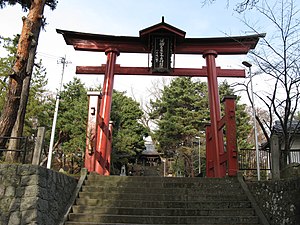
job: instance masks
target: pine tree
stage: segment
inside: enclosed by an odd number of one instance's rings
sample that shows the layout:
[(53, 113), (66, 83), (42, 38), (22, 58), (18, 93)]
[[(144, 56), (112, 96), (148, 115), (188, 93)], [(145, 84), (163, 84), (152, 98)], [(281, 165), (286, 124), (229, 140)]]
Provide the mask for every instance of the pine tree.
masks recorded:
[(206, 83), (197, 82), (199, 83), (192, 82), (191, 78), (178, 78), (173, 80), (169, 86), (164, 87), (163, 91), (162, 98), (151, 102), (154, 111), (151, 114), (151, 118), (157, 120), (158, 129), (155, 133), (155, 137), (159, 144), (159, 150), (161, 150), (168, 156), (174, 156), (176, 149), (180, 148), (180, 146), (187, 146), (191, 147), (194, 138), (199, 135), (199, 132), (205, 122), (209, 121), (209, 114), (207, 96), (207, 88)]
[[(43, 66), (41, 61), (36, 64), (32, 77), (31, 86), (30, 84), (31, 89), (29, 94), (29, 98), (27, 106), (27, 113), (24, 122), (24, 134), (21, 136), (33, 137), (35, 134), (37, 126), (47, 126), (49, 121), (49, 114), (50, 96), (46, 87), (47, 83), (46, 74), (46, 70)], [(7, 52), (9, 54), (5, 57), (0, 58), (0, 79), (1, 83), (0, 100), (0, 105), (2, 109), (4, 104), (7, 91), (8, 83), (8, 79), (11, 72), (12, 65), (14, 64), (18, 41), (19, 39), (19, 35), (16, 35), (12, 38), (1, 38), (3, 47)], [(15, 152), (6, 152), (6, 159), (10, 158), (14, 161), (18, 161), (19, 154)], [(17, 141), (13, 138), (10, 142), (10, 144)], [(16, 148), (9, 145), (9, 149), (16, 149)], [(6, 161), (12, 161), (11, 159)]]
[(148, 135), (147, 129), (138, 121), (142, 119), (143, 113), (140, 108), (139, 103), (131, 98), (126, 96), (124, 92), (114, 91), (113, 96), (111, 119), (114, 123), (113, 132), (113, 140), (112, 163), (113, 167), (112, 172), (120, 170), (121, 166), (130, 162), (135, 162), (141, 152), (145, 149), (143, 137)]
[(42, 61), (40, 61), (35, 68), (34, 72), (33, 72), (30, 86), (30, 90), (28, 102), (26, 112), (24, 128), (24, 136), (31, 136), (35, 134), (37, 127), (42, 126), (47, 127), (49, 130), (49, 125), (51, 121), (52, 115), (53, 117), (54, 100), (52, 96), (47, 88), (48, 80), (46, 77), (47, 72), (46, 71), (42, 64)]
[[(21, 4), (24, 10), (29, 10), (27, 17), (23, 17), (23, 25), (18, 44), (14, 64), (12, 67), (11, 74), (9, 74), (8, 90), (4, 106), (3, 107), (0, 119), (0, 136), (10, 136), (14, 127), (14, 135), (20, 136), (22, 134), (27, 102), (27, 98), (29, 91), (30, 78), (33, 70), (35, 54), (36, 51), (41, 27), (45, 24), (45, 20), (43, 16), (44, 8), (46, 4), (50, 6), (51, 10), (55, 8), (57, 1), (41, 0), (22, 1), (4, 0), (0, 0), (0, 7), (2, 8), (6, 6), (6, 4)], [(2, 139), (0, 142), (0, 147), (4, 148), (6, 140)], [(24, 79), (26, 81), (23, 88)]]
[(70, 173), (77, 173), (83, 165), (83, 160), (85, 148), (86, 138), (86, 127), (88, 108), (87, 89), (79, 78), (75, 78), (68, 83), (64, 85), (64, 90), (60, 94), (60, 104), (58, 114), (56, 129), (56, 141), (53, 148), (55, 153), (54, 158), (54, 169), (56, 166), (56, 169), (63, 168)]
[[(8, 5), (13, 5), (20, 4), (22, 7), (24, 11), (28, 11), (31, 7), (33, 1), (31, 0), (0, 0), (0, 8), (3, 8)], [(56, 8), (58, 1), (54, 0), (46, 0), (46, 2), (45, 4), (51, 8), (53, 11)]]
[(2, 45), (3, 49), (7, 52), (7, 56), (5, 57), (1, 57), (0, 60), (0, 108), (4, 108), (3, 107), (5, 100), (8, 84), (8, 80), (9, 76), (12, 72), (12, 67), (14, 63), (17, 50), (17, 44), (19, 39), (19, 35), (15, 35), (13, 38), (5, 37), (1, 37), (0, 35), (0, 42)]

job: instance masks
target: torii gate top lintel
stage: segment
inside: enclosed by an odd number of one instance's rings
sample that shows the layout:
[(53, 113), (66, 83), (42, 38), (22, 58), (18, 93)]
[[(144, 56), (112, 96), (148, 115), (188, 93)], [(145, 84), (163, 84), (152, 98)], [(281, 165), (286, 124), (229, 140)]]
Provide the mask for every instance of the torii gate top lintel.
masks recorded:
[(169, 24), (162, 22), (139, 31), (140, 35), (139, 37), (131, 36), (120, 36), (97, 34), (79, 32), (57, 29), (57, 33), (62, 34), (65, 40), (68, 45), (73, 45), (75, 50), (105, 52), (108, 47), (117, 48), (122, 53), (150, 53), (151, 51), (148, 42), (148, 37), (152, 34), (165, 33), (172, 34), (176, 39), (176, 48), (173, 50), (175, 54), (202, 54), (208, 50), (214, 50), (220, 55), (247, 54), (250, 49), (254, 49), (258, 42), (259, 38), (264, 37), (265, 33), (243, 36), (214, 37), (210, 38), (185, 38), (185, 32)]
[(146, 39), (146, 41), (154, 34), (168, 34), (176, 38), (176, 42), (181, 41), (185, 38), (186, 32), (175, 27), (171, 25), (164, 22), (164, 18), (162, 18), (162, 22), (149, 27), (139, 31), (140, 37)]

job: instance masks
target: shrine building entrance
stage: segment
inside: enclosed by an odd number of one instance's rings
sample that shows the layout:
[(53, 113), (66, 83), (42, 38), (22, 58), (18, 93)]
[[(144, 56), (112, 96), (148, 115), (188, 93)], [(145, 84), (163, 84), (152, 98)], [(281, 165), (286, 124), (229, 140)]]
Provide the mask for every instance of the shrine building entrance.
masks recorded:
[[(165, 22), (163, 17), (162, 22), (144, 29), (140, 31), (138, 37), (128, 36), (117, 36), (85, 33), (63, 30), (57, 30), (58, 33), (62, 34), (67, 44), (73, 46), (75, 50), (85, 51), (104, 52), (107, 57), (107, 61), (105, 65), (97, 66), (76, 66), (76, 74), (104, 74), (103, 90), (101, 94), (90, 93), (89, 102), (89, 112), (87, 134), (87, 145), (85, 157), (85, 166), (90, 172), (95, 171), (102, 175), (110, 175), (110, 161), (112, 138), (111, 140), (112, 126), (110, 119), (111, 106), (114, 78), (115, 75), (165, 76), (178, 76), (207, 77), (209, 98), (210, 116), (211, 124), (206, 129), (206, 140), (207, 144), (206, 155), (206, 173), (208, 177), (223, 177), (227, 174), (231, 176), (235, 176), (237, 172), (237, 154), (235, 120), (235, 111), (234, 98), (228, 98), (225, 102), (225, 116), (221, 119), (220, 103), (217, 77), (245, 77), (245, 71), (240, 69), (222, 69), (216, 66), (216, 57), (219, 55), (236, 55), (247, 54), (250, 49), (254, 49), (257, 44), (260, 37), (264, 37), (264, 34), (230, 37), (204, 38), (185, 38), (185, 32)], [(143, 53), (148, 54), (148, 67), (123, 67), (115, 63), (120, 53)], [(198, 68), (175, 68), (175, 54), (187, 54), (200, 55), (206, 60), (206, 67)], [(231, 126), (230, 133), (226, 132), (226, 150), (224, 151), (223, 126)]]

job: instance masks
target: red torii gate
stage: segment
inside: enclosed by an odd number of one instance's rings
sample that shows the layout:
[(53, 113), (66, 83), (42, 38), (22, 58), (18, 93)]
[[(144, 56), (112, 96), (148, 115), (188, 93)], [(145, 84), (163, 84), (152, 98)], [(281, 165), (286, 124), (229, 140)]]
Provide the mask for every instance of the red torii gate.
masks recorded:
[[(77, 66), (76, 71), (77, 74), (104, 74), (104, 80), (100, 108), (96, 110), (97, 114), (97, 123), (95, 142), (95, 149), (93, 152), (89, 151), (87, 146), (85, 165), (89, 171), (95, 171), (100, 174), (105, 175), (109, 175), (109, 170), (111, 146), (111, 134), (110, 116), (112, 97), (114, 75), (141, 75), (174, 76), (208, 77), (208, 86), (211, 124), (210, 129), (211, 142), (209, 151), (213, 152), (212, 155), (213, 171), (210, 176), (219, 177), (224, 177), (226, 174), (226, 162), (221, 161), (220, 158), (224, 153), (224, 147), (223, 134), (219, 127), (221, 120), (220, 101), (219, 97), (217, 77), (245, 77), (245, 70), (235, 69), (223, 69), (216, 67), (215, 58), (219, 55), (224, 55), (247, 54), (250, 49), (254, 49), (260, 37), (264, 37), (264, 34), (233, 37), (205, 38), (185, 38), (185, 32), (164, 22), (164, 18), (162, 22), (142, 30), (139, 37), (125, 36), (117, 36), (85, 33), (62, 30), (57, 30), (58, 33), (62, 34), (67, 44), (73, 46), (75, 50), (103, 52), (107, 55), (107, 64), (100, 66)], [(117, 57), (121, 52), (126, 53), (143, 53), (152, 54), (152, 67), (122, 67), (116, 64)], [(206, 67), (196, 68), (171, 68), (171, 57), (174, 56), (173, 61), (173, 67), (174, 67), (175, 54), (202, 54), (206, 61)]]

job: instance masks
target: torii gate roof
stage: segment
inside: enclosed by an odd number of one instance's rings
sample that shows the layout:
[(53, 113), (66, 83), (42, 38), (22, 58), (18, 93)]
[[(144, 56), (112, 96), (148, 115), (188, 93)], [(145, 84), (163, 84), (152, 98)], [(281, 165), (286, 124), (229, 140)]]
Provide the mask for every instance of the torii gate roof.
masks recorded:
[(140, 37), (128, 36), (120, 36), (97, 34), (79, 32), (57, 29), (57, 33), (62, 34), (65, 40), (68, 45), (73, 45), (75, 50), (103, 52), (108, 48), (117, 48), (120, 52), (131, 53), (150, 53), (151, 51), (148, 41), (148, 37), (152, 34), (163, 33), (167, 33), (173, 35), (176, 39), (176, 46), (174, 49), (174, 54), (202, 54), (208, 50), (214, 50), (220, 55), (247, 54), (250, 49), (254, 49), (261, 37), (265, 37), (265, 33), (245, 36), (212, 37), (210, 38), (185, 38), (185, 32), (162, 21), (162, 22), (144, 29), (140, 31)]

